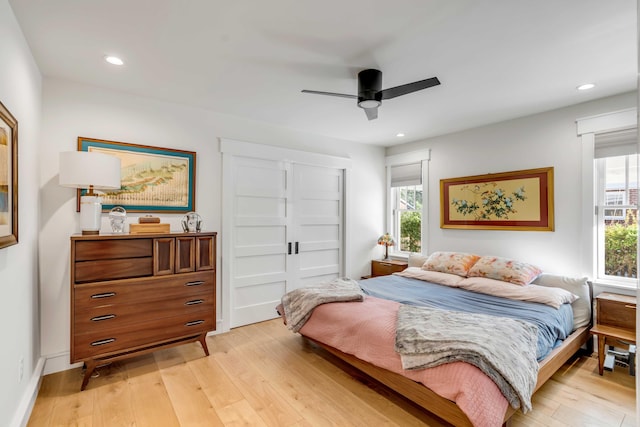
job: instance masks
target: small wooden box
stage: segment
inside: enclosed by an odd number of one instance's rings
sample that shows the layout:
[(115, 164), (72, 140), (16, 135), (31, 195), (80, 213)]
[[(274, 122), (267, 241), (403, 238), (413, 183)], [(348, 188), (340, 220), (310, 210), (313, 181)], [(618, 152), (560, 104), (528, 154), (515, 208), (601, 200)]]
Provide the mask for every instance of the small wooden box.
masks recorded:
[(151, 223), (135, 224), (131, 223), (129, 232), (133, 234), (138, 233), (170, 233), (170, 224), (166, 223)]

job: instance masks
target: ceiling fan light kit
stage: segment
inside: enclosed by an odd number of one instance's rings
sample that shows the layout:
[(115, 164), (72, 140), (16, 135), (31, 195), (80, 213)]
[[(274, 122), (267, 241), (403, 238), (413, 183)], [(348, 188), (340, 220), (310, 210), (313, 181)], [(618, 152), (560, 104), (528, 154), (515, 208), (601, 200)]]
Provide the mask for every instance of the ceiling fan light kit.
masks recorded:
[(369, 121), (378, 117), (377, 111), (383, 99), (391, 99), (396, 97), (432, 87), (441, 84), (437, 77), (427, 79), (410, 83), (395, 87), (382, 90), (382, 71), (374, 69), (367, 69), (358, 72), (358, 95), (343, 94), (310, 90), (302, 90), (303, 93), (308, 93), (357, 99), (357, 105), (364, 110)]

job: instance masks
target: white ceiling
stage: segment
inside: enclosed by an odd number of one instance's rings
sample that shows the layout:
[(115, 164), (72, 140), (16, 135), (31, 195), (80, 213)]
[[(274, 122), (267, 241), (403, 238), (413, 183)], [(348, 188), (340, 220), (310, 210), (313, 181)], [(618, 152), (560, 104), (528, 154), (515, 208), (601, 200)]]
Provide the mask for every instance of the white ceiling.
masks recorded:
[[(201, 108), (340, 139), (387, 146), (526, 115), (633, 90), (637, 85), (636, 0), (310, 0), (9, 0), (43, 75), (61, 78)], [(357, 94), (357, 72), (368, 67), (383, 70), (383, 89), (436, 76), (442, 85), (383, 102), (377, 120), (369, 121), (354, 100), (300, 93), (302, 89)], [(121, 56), (126, 64), (119, 69), (102, 61), (106, 54)], [(577, 92), (576, 85), (593, 81), (597, 88), (587, 92)], [(407, 135), (402, 139), (395, 136), (400, 131)]]

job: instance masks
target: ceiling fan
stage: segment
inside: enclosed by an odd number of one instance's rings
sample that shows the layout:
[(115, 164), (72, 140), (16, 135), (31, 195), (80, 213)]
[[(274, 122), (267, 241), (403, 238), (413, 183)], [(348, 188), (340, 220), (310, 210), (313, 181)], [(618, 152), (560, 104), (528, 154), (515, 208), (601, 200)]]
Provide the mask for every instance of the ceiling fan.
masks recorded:
[(378, 109), (383, 99), (391, 99), (396, 97), (432, 87), (440, 84), (440, 81), (435, 77), (398, 86), (382, 90), (382, 72), (375, 69), (366, 69), (358, 73), (358, 95), (353, 95), (310, 90), (302, 90), (303, 93), (317, 94), (357, 99), (359, 107), (365, 110), (368, 120), (372, 120), (378, 118)]

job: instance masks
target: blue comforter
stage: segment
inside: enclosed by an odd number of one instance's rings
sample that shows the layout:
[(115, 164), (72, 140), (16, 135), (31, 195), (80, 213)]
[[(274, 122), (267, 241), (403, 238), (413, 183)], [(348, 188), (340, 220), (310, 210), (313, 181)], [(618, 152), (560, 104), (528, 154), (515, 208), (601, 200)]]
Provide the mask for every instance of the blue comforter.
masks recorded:
[(564, 304), (558, 309), (539, 303), (512, 300), (445, 286), (411, 278), (393, 275), (377, 277), (359, 282), (365, 294), (406, 304), (431, 307), (455, 311), (486, 314), (523, 320), (538, 326), (537, 361), (541, 360), (548, 355), (551, 350), (572, 332), (573, 320), (571, 304)]

